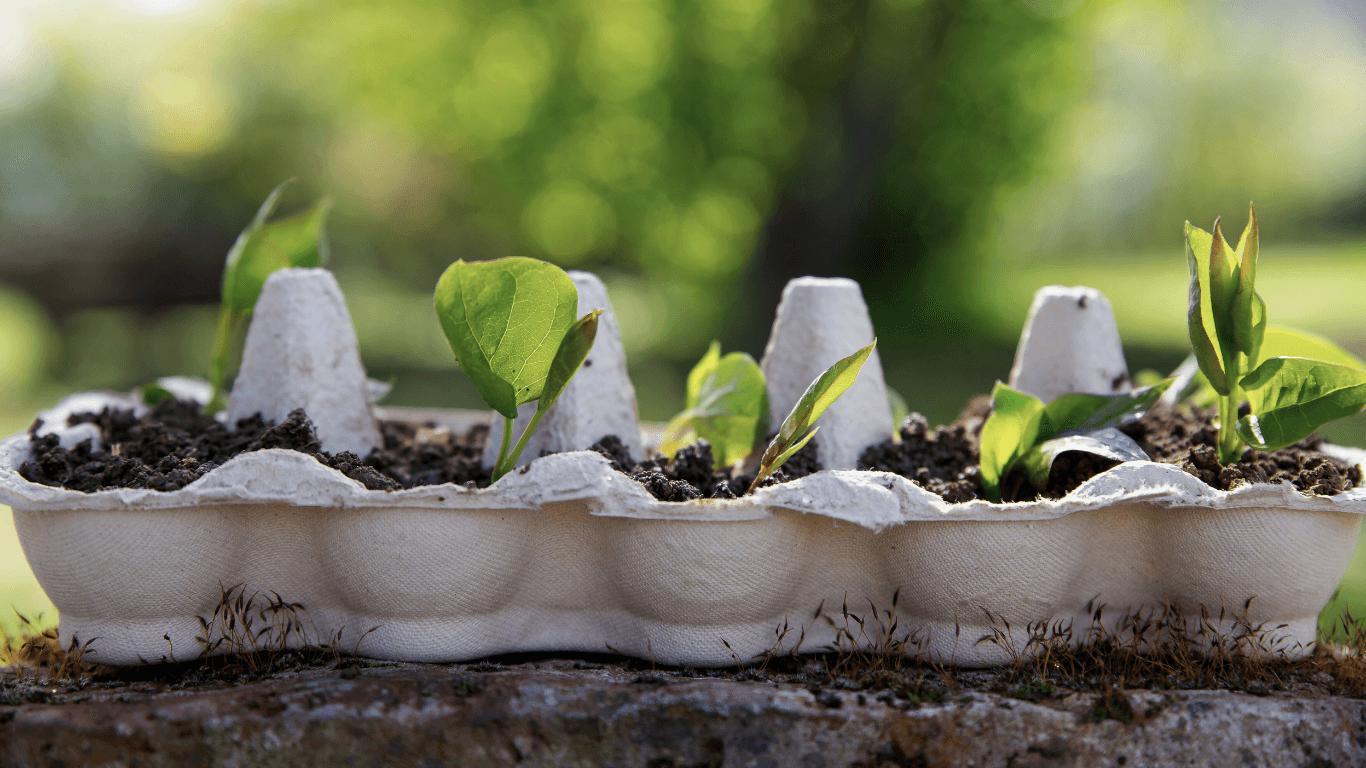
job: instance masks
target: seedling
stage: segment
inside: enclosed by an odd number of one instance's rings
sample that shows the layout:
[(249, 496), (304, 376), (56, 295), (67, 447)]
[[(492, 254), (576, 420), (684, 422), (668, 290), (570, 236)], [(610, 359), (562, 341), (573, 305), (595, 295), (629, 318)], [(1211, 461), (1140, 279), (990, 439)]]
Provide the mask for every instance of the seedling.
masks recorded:
[(1061, 396), (1046, 405), (1039, 399), (998, 382), (993, 391), (993, 411), (983, 426), (980, 440), (981, 478), (984, 494), (991, 502), (1001, 502), (1000, 481), (1013, 467), (1022, 465), (1035, 489), (1045, 488), (1055, 458), (1065, 451), (1085, 451), (1118, 461), (1149, 460), (1147, 454), (1129, 437), (1116, 428), (1137, 419), (1153, 405), (1173, 381), (1169, 379), (1156, 385), (1124, 395), (1108, 396), (1078, 393)]
[(227, 255), (223, 277), (221, 306), (210, 371), (210, 382), (213, 389), (207, 412), (215, 412), (224, 408), (223, 385), (231, 342), (238, 325), (251, 314), (267, 277), (279, 269), (294, 267), (319, 267), (327, 262), (329, 254), (324, 228), (325, 221), (332, 204), (330, 198), (325, 198), (312, 208), (297, 215), (266, 224), (288, 182), (286, 181), (273, 190), (262, 204), (251, 222), (238, 237)]
[(809, 387), (785, 420), (779, 431), (762, 456), (759, 469), (747, 492), (752, 493), (762, 481), (771, 475), (812, 439), (818, 430), (815, 423), (829, 406), (833, 404), (855, 381), (862, 366), (876, 346), (876, 339), (872, 344), (837, 362), (820, 375)]
[[(491, 261), (467, 263), (459, 259), (444, 272), (436, 287), (434, 299), (441, 326), (462, 369), (471, 378), (485, 402), (505, 418), (499, 456), (490, 478), (495, 482), (513, 468), (531, 435), (577, 371), (591, 349), (602, 310), (594, 310), (575, 321), (578, 297), (573, 280), (560, 268), (533, 258), (513, 257)], [(514, 447), (508, 450), (519, 405), (537, 400), (537, 411)]]
[(750, 355), (736, 351), (722, 357), (720, 342), (713, 342), (708, 351), (688, 375), (686, 408), (669, 422), (658, 450), (671, 458), (678, 450), (700, 438), (709, 441), (718, 466), (728, 466), (747, 457), (767, 432), (769, 404), (763, 373)]
[[(1273, 450), (1293, 445), (1330, 421), (1352, 415), (1366, 407), (1366, 375), (1354, 357), (1323, 339), (1278, 328), (1272, 333), (1278, 356), (1266, 359), (1266, 306), (1254, 290), (1258, 245), (1258, 229), (1255, 209), (1250, 206), (1249, 221), (1235, 250), (1224, 239), (1217, 219), (1212, 235), (1186, 223), (1186, 248), (1190, 271), (1188, 329), (1198, 366), (1216, 396), (1219, 410), (1219, 461), (1225, 465), (1240, 460), (1246, 443), (1259, 450)], [(1238, 409), (1246, 401), (1252, 412), (1239, 420)]]

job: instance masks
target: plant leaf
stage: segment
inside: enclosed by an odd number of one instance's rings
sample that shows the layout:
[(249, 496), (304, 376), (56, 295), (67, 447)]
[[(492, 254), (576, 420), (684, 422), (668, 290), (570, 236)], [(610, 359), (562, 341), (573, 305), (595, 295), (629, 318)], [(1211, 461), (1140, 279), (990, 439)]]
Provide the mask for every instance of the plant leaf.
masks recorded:
[(1143, 388), (1124, 395), (1098, 395), (1075, 393), (1062, 396), (1046, 405), (1039, 429), (1039, 439), (1044, 440), (1067, 433), (1087, 433), (1128, 423), (1140, 417), (1159, 400), (1164, 392), (1176, 381), (1169, 378), (1149, 387)]
[(1238, 285), (1238, 266), (1235, 252), (1222, 236), (1220, 219), (1215, 219), (1209, 258), (1209, 306), (1215, 330), (1215, 341), (1219, 348), (1225, 373), (1232, 367), (1223, 353), (1236, 348), (1233, 304)]
[(604, 310), (598, 309), (589, 312), (574, 323), (565, 334), (554, 357), (538, 402), (538, 410), (549, 410), (560, 396), (591, 351), (595, 338), (599, 318)]
[(1233, 336), (1237, 349), (1248, 357), (1248, 367), (1254, 366), (1266, 324), (1265, 302), (1255, 292), (1255, 280), (1259, 243), (1257, 222), (1255, 209), (1249, 204), (1249, 219), (1240, 239), (1235, 255), (1237, 266), (1236, 285), (1232, 301), (1233, 319)]
[(1210, 336), (1210, 327), (1205, 318), (1211, 318), (1208, 259), (1205, 255), (1212, 253), (1213, 243), (1212, 235), (1186, 222), (1186, 248), (1190, 275), (1187, 316), (1188, 334), (1201, 371), (1204, 372), (1212, 387), (1221, 394), (1228, 394), (1229, 390), (1219, 351)]
[(577, 290), (571, 278), (558, 267), (532, 258), (511, 257), (492, 261), (467, 263), (459, 259), (444, 272), (437, 284), (434, 300), (442, 328), (462, 369), (469, 376), (486, 402), (506, 418), (515, 418), (518, 405), (539, 399), (565, 334), (573, 323), (577, 307)]
[(1281, 357), (1296, 357), (1333, 363), (1361, 370), (1366, 370), (1366, 362), (1324, 337), (1315, 334), (1282, 327), (1273, 326), (1266, 328), (1261, 352), (1268, 358)]
[(984, 423), (980, 438), (980, 471), (984, 494), (989, 500), (997, 503), (1001, 501), (1000, 480), (1012, 465), (1036, 443), (1045, 406), (1039, 399), (997, 381), (992, 393), (993, 403), (992, 413)]
[(167, 389), (156, 382), (151, 382), (138, 387), (137, 392), (141, 401), (147, 406), (154, 407), (168, 399), (174, 399), (174, 394)]
[(714, 340), (707, 351), (689, 373), (686, 383), (686, 395), (685, 408), (690, 409), (697, 406), (703, 384), (707, 378), (715, 369), (721, 358), (721, 346), (719, 341)]
[(1366, 405), (1366, 371), (1332, 363), (1295, 357), (1276, 357), (1267, 360), (1241, 381), (1252, 408), (1252, 414), (1239, 420), (1236, 429), (1245, 442), (1259, 450), (1274, 450), (1291, 445), (1307, 437), (1328, 422), (1360, 412)]
[(1067, 451), (1083, 451), (1121, 462), (1137, 460), (1146, 461), (1151, 459), (1134, 440), (1114, 427), (1089, 432), (1083, 435), (1068, 435), (1045, 440), (1026, 452), (1021, 459), (1021, 464), (1028, 475), (1031, 483), (1037, 490), (1046, 487), (1052, 465), (1058, 456)]
[(762, 456), (759, 469), (749, 491), (753, 491), (763, 479), (769, 476), (813, 436), (815, 423), (830, 405), (834, 403), (855, 381), (862, 366), (871, 354), (876, 345), (876, 339), (871, 344), (832, 365), (811, 384), (782, 424), (778, 434), (769, 445)]
[(737, 352), (720, 357), (718, 344), (714, 344), (689, 375), (688, 409), (671, 420), (658, 450), (670, 458), (681, 448), (702, 437), (711, 444), (718, 466), (727, 466), (749, 455), (766, 431), (769, 403), (763, 375), (759, 366), (748, 354)]
[(892, 418), (893, 428), (893, 439), (898, 442), (900, 441), (899, 429), (910, 413), (907, 403), (901, 395), (889, 385), (886, 389)]
[(328, 258), (328, 248), (324, 226), (333, 201), (326, 197), (312, 208), (299, 214), (267, 224), (265, 220), (273, 209), (287, 182), (274, 190), (262, 205), (253, 221), (239, 236), (228, 255), (224, 273), (223, 300), (235, 313), (246, 314), (252, 311), (266, 279), (276, 270), (293, 267), (316, 267), (325, 264)]

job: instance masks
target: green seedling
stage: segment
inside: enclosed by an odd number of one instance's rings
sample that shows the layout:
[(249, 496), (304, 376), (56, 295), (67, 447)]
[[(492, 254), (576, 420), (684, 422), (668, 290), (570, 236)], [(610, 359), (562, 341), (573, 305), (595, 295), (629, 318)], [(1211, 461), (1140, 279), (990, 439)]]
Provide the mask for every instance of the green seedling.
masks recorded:
[(909, 408), (904, 398), (894, 389), (888, 386), (886, 390), (892, 417), (893, 429), (892, 438), (895, 443), (901, 443), (900, 428), (910, 414)]
[(993, 410), (982, 429), (980, 441), (981, 479), (985, 497), (992, 502), (1001, 502), (1000, 480), (1015, 466), (1022, 466), (1036, 490), (1045, 487), (1056, 456), (1067, 451), (1084, 451), (1119, 461), (1150, 459), (1135, 442), (1116, 428), (1138, 418), (1159, 399), (1173, 381), (1169, 379), (1126, 395), (1107, 396), (1078, 393), (1065, 395), (1045, 404), (1037, 398), (998, 382), (993, 390)]
[(769, 404), (764, 377), (758, 365), (750, 355), (739, 352), (721, 355), (719, 342), (713, 342), (708, 351), (688, 375), (686, 408), (669, 422), (658, 450), (666, 456), (673, 457), (679, 449), (701, 438), (710, 442), (718, 466), (729, 466), (749, 455), (767, 432)]
[[(1254, 290), (1258, 245), (1258, 229), (1255, 211), (1250, 205), (1249, 221), (1235, 250), (1224, 239), (1216, 219), (1213, 235), (1186, 223), (1186, 248), (1190, 271), (1188, 328), (1196, 361), (1209, 389), (1214, 391), (1219, 410), (1219, 461), (1225, 465), (1240, 460), (1246, 444), (1260, 450), (1273, 450), (1293, 445), (1330, 421), (1355, 414), (1366, 407), (1366, 376), (1361, 361), (1323, 338), (1286, 329), (1267, 329), (1266, 306)], [(1238, 410), (1247, 401), (1252, 412), (1239, 420)]]
[[(496, 481), (511, 470), (543, 416), (552, 407), (591, 350), (602, 309), (592, 311), (575, 321), (578, 297), (573, 280), (559, 267), (531, 258), (514, 257), (484, 262), (456, 261), (442, 274), (433, 297), (442, 328), (462, 369), (475, 384), (484, 401), (504, 417), (502, 442), (491, 480)], [(538, 410), (514, 447), (509, 448), (518, 406), (536, 400)]]
[(175, 395), (155, 381), (138, 387), (136, 392), (140, 400), (146, 405), (150, 407), (155, 407), (165, 400), (173, 399)]
[(812, 439), (818, 430), (814, 423), (855, 381), (862, 366), (876, 346), (875, 339), (872, 344), (837, 362), (820, 375), (809, 387), (785, 420), (776, 436), (766, 449), (761, 459), (759, 470), (746, 493), (753, 493), (762, 481), (771, 475)]
[(210, 371), (210, 382), (213, 389), (207, 412), (215, 412), (224, 408), (223, 387), (231, 341), (238, 325), (252, 313), (267, 276), (280, 269), (295, 267), (317, 267), (326, 264), (329, 255), (324, 225), (332, 203), (329, 197), (302, 213), (266, 224), (281, 195), (290, 182), (286, 181), (270, 193), (251, 222), (238, 237), (227, 255), (222, 284), (222, 300)]

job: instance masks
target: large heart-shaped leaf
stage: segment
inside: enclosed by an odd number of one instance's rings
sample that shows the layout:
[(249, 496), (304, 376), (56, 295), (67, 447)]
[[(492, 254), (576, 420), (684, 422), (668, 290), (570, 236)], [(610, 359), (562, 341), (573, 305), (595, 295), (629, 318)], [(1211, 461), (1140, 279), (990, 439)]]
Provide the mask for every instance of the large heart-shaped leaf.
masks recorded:
[(560, 268), (533, 258), (513, 257), (484, 262), (455, 262), (442, 275), (435, 290), (435, 305), (443, 330), (459, 363), (487, 403), (506, 418), (516, 418), (517, 406), (540, 398), (564, 336), (575, 320), (578, 299), (573, 280)]

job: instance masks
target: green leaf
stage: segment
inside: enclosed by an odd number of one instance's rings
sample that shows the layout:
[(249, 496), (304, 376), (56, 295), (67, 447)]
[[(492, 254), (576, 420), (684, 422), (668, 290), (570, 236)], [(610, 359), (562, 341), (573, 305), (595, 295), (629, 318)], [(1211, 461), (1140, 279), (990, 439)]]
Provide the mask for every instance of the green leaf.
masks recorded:
[(903, 397), (894, 389), (889, 386), (886, 389), (892, 418), (893, 428), (893, 439), (898, 442), (900, 441), (899, 432), (900, 426), (904, 423), (910, 412), (907, 404)]
[(1118, 426), (1139, 417), (1155, 404), (1166, 390), (1174, 383), (1175, 379), (1165, 379), (1152, 386), (1121, 395), (1096, 395), (1077, 393), (1060, 396), (1045, 407), (1039, 430), (1041, 440), (1069, 432), (1084, 433)]
[(688, 376), (687, 409), (670, 421), (658, 450), (666, 456), (672, 456), (681, 448), (700, 438), (710, 442), (718, 466), (727, 466), (748, 456), (766, 431), (769, 403), (763, 374), (757, 363), (748, 354), (736, 352), (721, 358), (719, 344), (715, 343)]
[(1244, 441), (1260, 450), (1274, 450), (1291, 445), (1307, 437), (1328, 422), (1360, 412), (1366, 405), (1366, 371), (1328, 362), (1292, 357), (1275, 357), (1267, 360), (1241, 381), (1252, 407), (1252, 414), (1237, 421), (1237, 431)]
[(574, 323), (565, 334), (553, 360), (538, 402), (538, 410), (549, 410), (560, 396), (591, 351), (594, 342), (599, 318), (604, 310), (598, 309), (589, 312)]
[[(980, 438), (981, 474), (984, 493), (989, 500), (1000, 502), (1000, 480), (1019, 462), (1024, 460), (1035, 488), (1043, 488), (1055, 455), (1066, 450), (1086, 450), (1086, 447), (1057, 449), (1058, 445), (1072, 444), (1080, 446), (1093, 445), (1084, 441), (1054, 444), (1055, 448), (1034, 452), (1035, 446), (1056, 438), (1083, 437), (1109, 443), (1111, 452), (1100, 454), (1108, 456), (1132, 445), (1132, 441), (1114, 428), (1139, 417), (1150, 408), (1176, 380), (1171, 378), (1129, 394), (1111, 396), (1074, 393), (1062, 396), (1045, 405), (1036, 398), (998, 382), (993, 390), (993, 412), (984, 425)], [(1140, 449), (1136, 455), (1144, 460), (1148, 457)]]
[(690, 372), (686, 382), (686, 395), (685, 408), (690, 409), (697, 406), (704, 381), (710, 376), (720, 362), (721, 356), (721, 346), (719, 341), (714, 340), (708, 350)]
[(855, 381), (862, 366), (871, 354), (876, 345), (875, 339), (872, 344), (837, 362), (820, 375), (809, 387), (782, 424), (778, 434), (764, 452), (759, 469), (749, 491), (753, 491), (761, 481), (773, 473), (792, 455), (814, 436), (814, 424), (820, 417)]
[(1201, 370), (1215, 390), (1221, 394), (1228, 394), (1229, 388), (1219, 352), (1210, 335), (1212, 316), (1210, 300), (1208, 257), (1213, 248), (1213, 235), (1193, 226), (1188, 220), (1186, 224), (1186, 248), (1190, 275), (1187, 316), (1188, 334)]
[(1237, 265), (1236, 286), (1232, 302), (1234, 339), (1237, 349), (1248, 357), (1248, 366), (1256, 364), (1266, 324), (1265, 302), (1255, 292), (1255, 281), (1259, 243), (1257, 223), (1255, 209), (1249, 204), (1249, 220), (1241, 237), (1235, 255)]
[(241, 233), (229, 252), (224, 272), (223, 303), (241, 315), (252, 312), (266, 279), (278, 269), (296, 267), (316, 267), (325, 264), (329, 256), (324, 226), (333, 201), (325, 198), (312, 208), (297, 215), (266, 224), (265, 220), (270, 215), (287, 182), (275, 189), (262, 205), (250, 225)]
[(1145, 461), (1151, 459), (1134, 440), (1113, 427), (1093, 431), (1083, 435), (1070, 435), (1044, 440), (1024, 454), (1020, 461), (1035, 489), (1045, 489), (1054, 460), (1065, 451), (1083, 451), (1121, 462), (1138, 460)]
[(1216, 342), (1220, 350), (1225, 373), (1232, 367), (1224, 352), (1236, 349), (1233, 305), (1238, 286), (1238, 267), (1235, 250), (1228, 245), (1221, 232), (1220, 220), (1216, 218), (1208, 262), (1210, 311), (1215, 330)]
[(991, 501), (1000, 503), (1000, 481), (1011, 466), (1036, 443), (1045, 406), (1039, 399), (997, 381), (992, 393), (993, 403), (992, 414), (984, 423), (980, 437), (980, 469), (984, 495)]
[(512, 257), (492, 261), (467, 263), (459, 259), (445, 271), (438, 282), (434, 298), (442, 328), (461, 367), (488, 404), (506, 418), (515, 418), (518, 405), (539, 399), (565, 334), (573, 323), (577, 307), (577, 291), (571, 278), (556, 266), (532, 258)]
[(138, 387), (137, 393), (142, 402), (147, 406), (154, 407), (166, 400), (170, 399), (174, 399), (174, 394), (156, 382), (152, 382)]
[(1302, 331), (1273, 326), (1266, 328), (1261, 350), (1266, 358), (1283, 357), (1296, 357), (1333, 363), (1361, 370), (1366, 370), (1366, 362), (1322, 336)]

